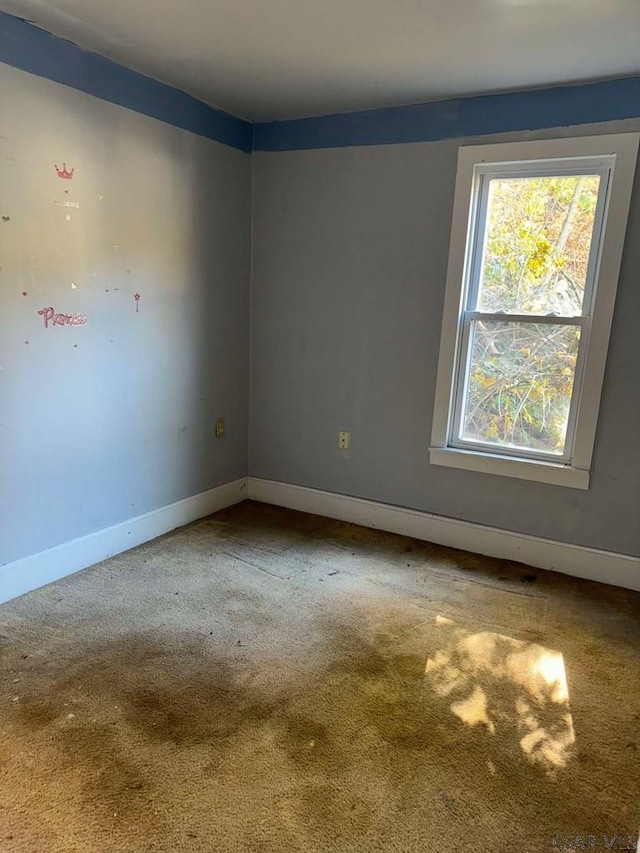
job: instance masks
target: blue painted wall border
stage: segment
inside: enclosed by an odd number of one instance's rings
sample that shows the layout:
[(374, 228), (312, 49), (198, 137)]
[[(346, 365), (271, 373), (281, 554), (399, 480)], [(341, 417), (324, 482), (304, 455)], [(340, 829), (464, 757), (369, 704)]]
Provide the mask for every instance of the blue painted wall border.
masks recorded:
[(0, 61), (14, 67), (82, 91), (106, 101), (122, 106), (167, 123), (247, 152), (252, 151), (253, 135), (253, 124), (209, 106), (184, 92), (129, 69), (95, 53), (86, 51), (19, 18), (0, 12)]
[(209, 106), (190, 95), (53, 35), (19, 18), (0, 11), (0, 62), (68, 86), (175, 126), (245, 151), (280, 151), (433, 141), (514, 131), (524, 131), (640, 117), (640, 76), (636, 76), (585, 84), (471, 97), (406, 106), (253, 124)]
[(471, 97), (407, 106), (329, 115), (319, 117), (259, 123), (254, 126), (254, 151), (276, 151), (422, 142), (514, 131), (533, 130), (640, 117), (640, 75), (594, 83)]

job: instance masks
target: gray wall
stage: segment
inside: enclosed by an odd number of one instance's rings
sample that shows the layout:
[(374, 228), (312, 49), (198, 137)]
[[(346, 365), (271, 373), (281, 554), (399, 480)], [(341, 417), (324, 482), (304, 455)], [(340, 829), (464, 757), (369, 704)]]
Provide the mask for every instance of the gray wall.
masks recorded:
[[(0, 65), (0, 216), (0, 280), (0, 566), (247, 474), (251, 165), (249, 155), (20, 71)], [(640, 501), (640, 402), (636, 329), (640, 311), (640, 189), (634, 197), (617, 303), (590, 490), (586, 492), (431, 466), (427, 460), (458, 142), (447, 142), (254, 155), (252, 348), (250, 474), (606, 549), (640, 555), (638, 508)], [(87, 314), (87, 325), (45, 327), (38, 310), (51, 306), (58, 312)], [(555, 135), (639, 129), (639, 121), (558, 131)], [(72, 181), (61, 181), (53, 168), (64, 161), (76, 170)], [(351, 451), (337, 451), (337, 431), (352, 431)], [(227, 437), (214, 439), (214, 419), (221, 414), (227, 419)]]
[[(247, 474), (249, 351), (250, 201), (251, 164), (249, 155), (3, 65), (0, 69), (0, 215), (0, 259), (0, 564), (8, 563)], [(58, 312), (87, 314), (87, 325), (45, 327), (37, 311), (50, 305)], [(53, 168), (64, 161), (76, 170), (71, 181), (60, 180)], [(226, 438), (214, 439), (215, 416), (227, 417)], [(139, 312), (135, 310), (134, 293), (140, 293)], [(56, 201), (71, 202), (79, 207), (59, 206)]]
[[(437, 143), (254, 154), (254, 200), (250, 473), (255, 476), (351, 495), (577, 544), (638, 555), (640, 551), (638, 511), (640, 504), (640, 411), (638, 337), (640, 309), (640, 182), (636, 182), (614, 322), (589, 492), (429, 465), (428, 454), (455, 179), (458, 140)], [(539, 133), (487, 137), (466, 143), (639, 129), (637, 121)], [(352, 445), (348, 453), (337, 450), (337, 432), (350, 429)]]

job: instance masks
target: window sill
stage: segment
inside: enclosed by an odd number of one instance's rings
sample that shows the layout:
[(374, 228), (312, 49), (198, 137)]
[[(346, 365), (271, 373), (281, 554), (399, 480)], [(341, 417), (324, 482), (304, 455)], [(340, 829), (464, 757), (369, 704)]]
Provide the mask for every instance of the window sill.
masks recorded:
[(477, 472), (512, 477), (584, 490), (589, 489), (589, 471), (554, 463), (509, 457), (452, 448), (431, 447), (429, 451), (429, 463)]

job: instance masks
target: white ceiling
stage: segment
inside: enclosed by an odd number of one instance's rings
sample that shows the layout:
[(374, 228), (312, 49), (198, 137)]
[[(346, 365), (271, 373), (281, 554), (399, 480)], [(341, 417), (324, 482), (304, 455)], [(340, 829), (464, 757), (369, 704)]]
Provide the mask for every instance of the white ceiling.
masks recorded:
[(0, 9), (33, 21), (43, 28), (190, 93), (203, 100), (249, 120), (267, 120), (419, 102), (451, 96), (640, 73), (640, 0), (0, 0)]

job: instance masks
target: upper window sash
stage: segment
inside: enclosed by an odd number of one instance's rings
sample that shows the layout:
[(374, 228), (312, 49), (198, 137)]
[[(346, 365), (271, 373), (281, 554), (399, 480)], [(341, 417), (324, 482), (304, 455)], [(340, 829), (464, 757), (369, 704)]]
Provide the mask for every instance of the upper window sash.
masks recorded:
[(592, 158), (566, 158), (515, 164), (477, 164), (474, 168), (473, 187), (469, 218), (466, 259), (463, 277), (463, 290), (464, 306), (465, 310), (475, 310), (477, 306), (485, 247), (490, 183), (492, 179), (517, 179), (543, 177), (564, 177), (598, 175), (600, 179), (597, 204), (594, 218), (593, 233), (581, 312), (583, 316), (591, 316), (605, 219), (608, 206), (612, 172), (615, 164), (615, 156)]

